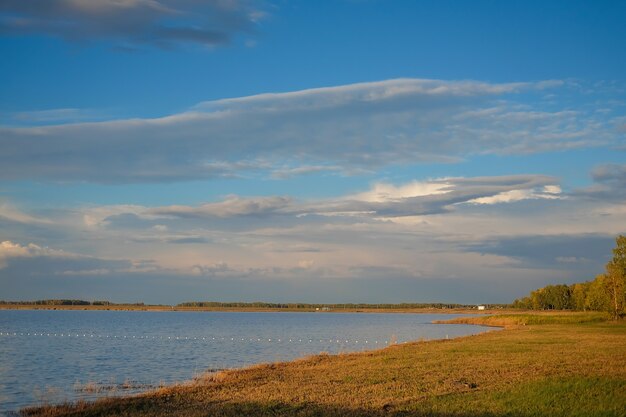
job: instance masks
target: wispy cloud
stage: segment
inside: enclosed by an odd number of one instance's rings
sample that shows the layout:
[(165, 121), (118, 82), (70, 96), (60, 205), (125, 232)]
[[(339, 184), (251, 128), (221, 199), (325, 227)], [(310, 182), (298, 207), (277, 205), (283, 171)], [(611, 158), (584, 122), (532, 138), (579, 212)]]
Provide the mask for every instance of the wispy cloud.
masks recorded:
[[(556, 179), (551, 177), (539, 175), (519, 175), (517, 176), (503, 176), (464, 178), (450, 178), (433, 180), (425, 182), (414, 182), (398, 187), (388, 184), (376, 184), (373, 190), (339, 202), (331, 204), (331, 211), (346, 212), (365, 212), (384, 217), (396, 217), (437, 214), (452, 210), (453, 206), (466, 203), (475, 204), (491, 204), (502, 203), (527, 199), (548, 198), (555, 198)], [(545, 192), (546, 187), (552, 192)]]
[(151, 45), (163, 48), (168, 48), (183, 44), (196, 44), (208, 46), (217, 46), (227, 44), (238, 34), (254, 32), (257, 23), (267, 13), (261, 9), (260, 3), (252, 0), (223, 1), (167, 0), (32, 0), (28, 1), (14, 0), (0, 1), (0, 35), (16, 35), (37, 34), (50, 35), (76, 42), (95, 40), (111, 41), (117, 46), (123, 48), (133, 48), (143, 45)]
[(46, 218), (34, 216), (30, 215), (7, 203), (2, 203), (4, 204), (0, 204), (0, 219), (2, 220), (26, 224), (49, 224), (53, 222)]
[(0, 180), (29, 178), (66, 181), (133, 182), (176, 181), (240, 175), (251, 173), (281, 178), (313, 172), (355, 172), (393, 165), (427, 162), (452, 162), (476, 154), (514, 154), (622, 144), (625, 136), (609, 125), (612, 114), (599, 114), (585, 110), (545, 109), (540, 98), (533, 99), (533, 93), (549, 88), (565, 88), (559, 82), (493, 84), (470, 81), (447, 81), (412, 79), (398, 79), (378, 82), (220, 100), (203, 103), (190, 111), (156, 119), (133, 119), (49, 126), (0, 128)]
[(62, 124), (91, 121), (96, 121), (106, 119), (105, 114), (92, 110), (72, 108), (60, 108), (58, 109), (53, 109), (17, 112), (0, 115), (2, 122), (11, 125), (23, 125), (27, 126), (38, 125), (45, 125)]
[(277, 179), (284, 179), (291, 178), (296, 176), (327, 172), (330, 173), (342, 171), (341, 167), (336, 166), (318, 165), (305, 165), (303, 166), (287, 168), (279, 168), (272, 171), (271, 177)]
[(198, 207), (182, 206), (172, 206), (147, 209), (146, 213), (150, 215), (163, 216), (188, 217), (218, 217), (223, 218), (249, 216), (264, 216), (278, 212), (290, 206), (290, 199), (285, 197), (241, 198), (237, 196), (230, 196), (220, 202), (210, 203), (204, 204)]
[(285, 196), (253, 197), (227, 196), (224, 200), (195, 206), (180, 205), (146, 208), (132, 207), (132, 213), (140, 216), (180, 218), (232, 218), (251, 217), (264, 218), (270, 216), (296, 216), (317, 215), (379, 217), (394, 217), (428, 215), (450, 211), (457, 204), (491, 204), (504, 203), (529, 199), (551, 199), (558, 198), (560, 191), (555, 178), (539, 175), (520, 175), (512, 176), (437, 179), (421, 182), (416, 181), (399, 186), (385, 183), (375, 183), (370, 191), (330, 200), (299, 202)]

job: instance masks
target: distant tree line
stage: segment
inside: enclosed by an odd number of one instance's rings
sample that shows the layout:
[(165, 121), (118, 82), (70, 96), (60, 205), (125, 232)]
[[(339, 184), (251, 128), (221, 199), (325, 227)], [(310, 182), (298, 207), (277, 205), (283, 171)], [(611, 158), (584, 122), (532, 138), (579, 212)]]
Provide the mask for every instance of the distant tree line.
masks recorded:
[(616, 239), (616, 246), (613, 250), (613, 258), (606, 266), (604, 273), (596, 276), (594, 280), (570, 285), (550, 285), (533, 291), (526, 297), (515, 300), (512, 306), (516, 308), (539, 310), (548, 310), (552, 309), (563, 310), (596, 311), (606, 311), (614, 318), (623, 317), (626, 313), (626, 236), (619, 235)]
[[(45, 299), (47, 300), (23, 301), (8, 301), (0, 300), (0, 305), (31, 305), (54, 306), (66, 306), (70, 305), (83, 306), (87, 306), (91, 305), (96, 306), (105, 306), (120, 305), (109, 301), (101, 300), (89, 301), (74, 299)], [(132, 304), (122, 304), (125, 305), (144, 306), (144, 303), (134, 303)]]
[[(314, 303), (279, 303), (257, 302), (225, 302), (203, 301), (191, 301), (178, 304), (177, 307), (204, 308), (260, 308), (283, 309), (314, 309), (318, 308), (345, 309), (417, 309), (424, 308), (443, 309), (466, 308), (476, 308), (476, 305), (447, 303), (400, 303), (396, 304), (386, 303), (377, 304), (365, 303), (316, 304)], [(498, 305), (489, 305), (492, 307), (501, 308), (509, 305), (504, 304)]]
[[(427, 308), (438, 309), (467, 309), (476, 308), (476, 304), (436, 303), (379, 303), (381, 304), (361, 303), (322, 304), (308, 303), (280, 303), (258, 302), (225, 302), (203, 301), (191, 301), (182, 303), (176, 305), (176, 307), (191, 308), (243, 308), (292, 309), (314, 309), (318, 308), (345, 309), (419, 309)], [(10, 301), (0, 300), (0, 305), (30, 305), (55, 306), (145, 306), (144, 302), (132, 303), (125, 303), (121, 304), (103, 300), (88, 301), (76, 299), (44, 299), (46, 300), (24, 301)], [(510, 307), (508, 304), (490, 304), (489, 308), (505, 308)]]

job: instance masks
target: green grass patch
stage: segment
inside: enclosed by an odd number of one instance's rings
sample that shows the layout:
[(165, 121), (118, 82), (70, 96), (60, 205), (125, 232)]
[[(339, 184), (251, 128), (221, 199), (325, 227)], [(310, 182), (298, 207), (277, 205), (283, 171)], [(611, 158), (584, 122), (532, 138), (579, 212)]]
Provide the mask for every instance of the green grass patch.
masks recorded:
[(436, 415), (460, 416), (471, 415), (477, 416), (560, 417), (622, 417), (626, 415), (626, 379), (566, 377), (543, 379), (518, 385), (510, 389), (495, 391), (479, 391), (432, 398), (424, 404), (407, 411)]

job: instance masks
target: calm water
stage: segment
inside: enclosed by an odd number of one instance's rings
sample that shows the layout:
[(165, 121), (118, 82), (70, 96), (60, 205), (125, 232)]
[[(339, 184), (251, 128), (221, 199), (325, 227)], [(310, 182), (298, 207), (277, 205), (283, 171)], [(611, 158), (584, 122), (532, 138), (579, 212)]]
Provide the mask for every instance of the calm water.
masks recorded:
[(168, 383), (187, 380), (208, 369), (224, 369), (265, 362), (284, 361), (321, 352), (335, 353), (381, 348), (395, 342), (454, 337), (482, 332), (489, 329), (479, 326), (430, 324), (433, 320), (451, 318), (456, 315), (404, 314), (282, 313), (71, 311), (0, 311), (0, 414), (26, 405), (128, 393)]

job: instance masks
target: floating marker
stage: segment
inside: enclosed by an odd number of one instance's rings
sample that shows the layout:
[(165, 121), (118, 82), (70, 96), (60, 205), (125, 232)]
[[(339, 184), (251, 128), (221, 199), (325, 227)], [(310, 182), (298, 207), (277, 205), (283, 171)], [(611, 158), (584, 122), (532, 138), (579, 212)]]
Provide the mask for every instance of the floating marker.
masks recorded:
[[(166, 336), (130, 335), (106, 335), (90, 333), (77, 334), (67, 333), (21, 332), (7, 332), (1, 331), (0, 336), (22, 336), (26, 337), (37, 336), (41, 337), (45, 336), (50, 337), (74, 337), (78, 338), (82, 336), (84, 338), (110, 338), (130, 340), (144, 339), (177, 340), (192, 340), (196, 341), (217, 340), (228, 341), (229, 337), (193, 336)], [(260, 342), (264, 341), (276, 343), (282, 343), (286, 342), (293, 343), (308, 343), (317, 342), (317, 339), (287, 338), (259, 338), (231, 337), (230, 341), (234, 342), (235, 340), (243, 342)], [(363, 346), (360, 350), (366, 349), (365, 344), (369, 345), (371, 341), (360, 339), (319, 339), (319, 343), (329, 344), (336, 344), (341, 346), (361, 344)], [(386, 340), (382, 341), (374, 340), (371, 343), (376, 345), (384, 342), (385, 345), (391, 345), (406, 344), (411, 341), (391, 340)], [(450, 337), (447, 333), (444, 338), (449, 339)]]

